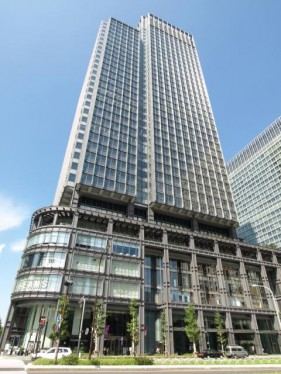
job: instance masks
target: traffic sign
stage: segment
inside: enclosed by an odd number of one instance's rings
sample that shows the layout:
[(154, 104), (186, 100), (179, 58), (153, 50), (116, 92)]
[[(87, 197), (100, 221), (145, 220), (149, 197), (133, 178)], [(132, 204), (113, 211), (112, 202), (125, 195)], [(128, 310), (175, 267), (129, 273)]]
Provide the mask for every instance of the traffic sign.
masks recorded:
[(59, 325), (56, 323), (54, 326), (54, 332), (58, 332), (59, 328)]

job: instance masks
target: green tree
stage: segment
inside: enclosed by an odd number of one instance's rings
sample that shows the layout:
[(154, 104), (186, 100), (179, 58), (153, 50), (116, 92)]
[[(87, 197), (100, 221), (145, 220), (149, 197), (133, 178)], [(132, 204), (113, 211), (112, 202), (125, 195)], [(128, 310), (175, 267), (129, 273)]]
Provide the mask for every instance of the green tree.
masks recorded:
[(188, 338), (192, 343), (193, 345), (193, 350), (194, 354), (197, 352), (196, 345), (199, 341), (200, 335), (200, 330), (197, 323), (197, 319), (196, 312), (193, 306), (191, 304), (189, 307), (185, 309), (185, 315), (184, 319), (185, 325), (185, 331)]
[(68, 309), (69, 303), (68, 299), (67, 294), (64, 294), (60, 296), (57, 317), (58, 315), (60, 319), (60, 323), (55, 322), (53, 325), (53, 331), (50, 335), (49, 338), (54, 341), (56, 341), (56, 350), (55, 354), (54, 363), (57, 364), (58, 354), (58, 349), (60, 345), (61, 340), (65, 339), (69, 335), (68, 326)]
[(217, 343), (221, 345), (221, 349), (223, 353), (224, 351), (224, 347), (227, 342), (227, 338), (225, 337), (224, 328), (224, 323), (222, 317), (222, 315), (217, 311), (215, 312), (214, 321), (217, 331)]
[(132, 343), (131, 352), (134, 355), (136, 355), (136, 345), (138, 344), (139, 340), (139, 324), (138, 313), (139, 315), (137, 300), (133, 299), (130, 304), (129, 307), (130, 320), (127, 324), (127, 330), (131, 338)]
[(97, 301), (93, 312), (94, 313), (93, 317), (92, 326), (92, 331), (94, 335), (95, 339), (95, 354), (98, 355), (100, 354), (100, 346), (99, 342), (100, 338), (104, 333), (105, 327), (106, 318), (106, 314), (104, 310), (104, 304), (102, 300), (98, 300), (100, 301)]
[(60, 339), (59, 343), (69, 336), (68, 323), (68, 309), (69, 303), (68, 299), (66, 295), (61, 295), (59, 301), (59, 303), (57, 315), (58, 315), (60, 319), (60, 323), (54, 322), (52, 325), (52, 331), (49, 336), (49, 337), (53, 342), (57, 342), (58, 339)]
[(167, 322), (166, 311), (164, 308), (161, 312), (160, 326), (161, 332), (160, 339), (161, 345), (162, 343), (164, 353), (166, 352), (167, 344)]
[(93, 309), (93, 317), (91, 326), (90, 345), (88, 357), (89, 361), (91, 359), (93, 350), (93, 341), (95, 341), (95, 345), (94, 349), (95, 355), (100, 355), (100, 346), (99, 342), (100, 338), (104, 333), (106, 320), (106, 314), (104, 310), (104, 304), (102, 300), (99, 300), (95, 302)]

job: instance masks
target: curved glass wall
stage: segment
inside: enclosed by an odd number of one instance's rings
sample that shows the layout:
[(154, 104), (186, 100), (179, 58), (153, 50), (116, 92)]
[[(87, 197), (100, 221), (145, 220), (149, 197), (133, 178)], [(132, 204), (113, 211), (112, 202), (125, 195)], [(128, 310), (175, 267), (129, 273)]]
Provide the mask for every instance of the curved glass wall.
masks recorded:
[(51, 232), (43, 232), (37, 233), (29, 237), (29, 238), (27, 242), (26, 248), (36, 245), (44, 244), (60, 246), (68, 246), (70, 236), (69, 232), (58, 231), (55, 231)]
[(66, 256), (66, 252), (41, 252), (37, 253), (34, 253), (24, 256), (22, 260), (21, 269), (26, 269), (36, 267), (49, 267), (64, 268), (65, 264)]
[(36, 275), (32, 274), (20, 277), (17, 279), (15, 287), (14, 292), (20, 292), (37, 291), (56, 292), (60, 292), (62, 280), (62, 275), (44, 275), (46, 274)]

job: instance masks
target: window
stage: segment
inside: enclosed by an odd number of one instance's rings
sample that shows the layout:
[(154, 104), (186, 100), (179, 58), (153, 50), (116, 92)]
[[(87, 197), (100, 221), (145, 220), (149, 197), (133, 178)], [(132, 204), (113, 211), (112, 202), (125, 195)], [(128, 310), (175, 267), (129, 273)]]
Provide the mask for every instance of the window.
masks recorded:
[(98, 291), (97, 288), (97, 280), (92, 278), (73, 277), (73, 284), (71, 288), (71, 292), (74, 294), (87, 295), (96, 295), (100, 296), (102, 295), (103, 285), (103, 280), (100, 279), (98, 285)]
[(118, 254), (138, 257), (139, 255), (139, 251), (140, 247), (138, 244), (128, 243), (129, 242), (114, 241), (113, 244), (113, 253)]
[(55, 231), (53, 232), (43, 232), (36, 234), (33, 235), (28, 239), (26, 248), (28, 248), (35, 245), (39, 245), (44, 244), (60, 246), (67, 246), (69, 242), (70, 233), (66, 232)]
[(70, 182), (75, 182), (76, 175), (72, 173), (70, 173), (68, 179)]
[(72, 264), (72, 268), (77, 270), (84, 271), (96, 272), (100, 273), (104, 273), (105, 267), (105, 258), (96, 257), (81, 255), (75, 254), (73, 260)]
[(101, 251), (101, 250), (105, 249), (107, 244), (107, 240), (101, 237), (97, 237), (89, 236), (81, 234), (78, 234), (77, 237), (76, 242), (76, 246), (82, 248), (93, 249)]
[(121, 282), (111, 281), (110, 284), (110, 288), (109, 293), (111, 297), (126, 298), (131, 299), (133, 298), (138, 299), (139, 297), (139, 285), (137, 284), (125, 282)]
[(112, 260), (112, 262), (111, 273), (116, 275), (132, 277), (139, 277), (140, 275), (140, 264), (136, 263), (124, 262), (125, 261)]
[(14, 292), (40, 291), (51, 292), (60, 292), (62, 277), (62, 275), (29, 275), (18, 278), (16, 283)]
[(33, 267), (54, 267), (63, 268), (65, 264), (66, 254), (65, 252), (38, 252), (40, 253), (35, 253), (28, 255), (23, 258), (21, 268), (25, 269)]
[(76, 170), (77, 170), (78, 166), (78, 163), (76, 162), (72, 162), (71, 169)]

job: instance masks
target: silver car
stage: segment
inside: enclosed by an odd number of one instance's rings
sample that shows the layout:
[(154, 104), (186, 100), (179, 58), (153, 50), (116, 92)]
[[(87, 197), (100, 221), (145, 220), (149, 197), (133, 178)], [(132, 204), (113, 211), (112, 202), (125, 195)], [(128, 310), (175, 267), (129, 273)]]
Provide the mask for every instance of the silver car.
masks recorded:
[(249, 356), (248, 352), (241, 346), (232, 346), (228, 345), (225, 352), (227, 357), (230, 358), (245, 358)]

